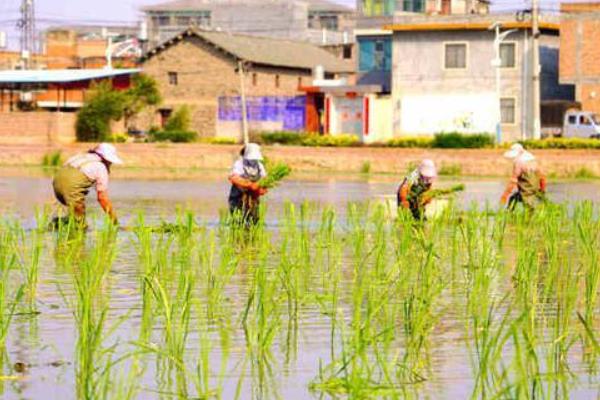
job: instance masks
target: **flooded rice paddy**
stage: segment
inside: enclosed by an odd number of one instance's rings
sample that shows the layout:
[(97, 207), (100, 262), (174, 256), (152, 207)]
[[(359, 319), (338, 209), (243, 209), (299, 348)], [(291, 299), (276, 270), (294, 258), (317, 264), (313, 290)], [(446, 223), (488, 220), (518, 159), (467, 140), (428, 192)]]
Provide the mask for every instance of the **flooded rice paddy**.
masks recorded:
[(0, 177), (0, 205), (4, 221), (0, 230), (0, 313), (0, 344), (4, 343), (0, 376), (1, 398), (172, 399), (186, 398), (263, 399), (412, 398), (550, 399), (561, 398), (596, 399), (600, 396), (599, 347), (600, 227), (596, 203), (600, 200), (599, 182), (561, 182), (550, 185), (550, 197), (561, 204), (529, 217), (495, 212), (504, 182), (497, 180), (462, 180), (468, 187), (447, 214), (423, 227), (415, 226), (406, 214), (392, 221), (380, 198), (394, 192), (396, 184), (392, 178), (310, 177), (290, 180), (267, 197), (266, 227), (249, 231), (229, 225), (222, 219), (228, 187), (217, 173), (195, 180), (114, 180), (110, 192), (126, 230), (115, 231), (105, 224), (94, 204), (90, 230), (83, 235), (67, 228), (53, 233), (35, 227), (45, 226), (47, 215), (38, 210), (54, 211), (49, 177)]

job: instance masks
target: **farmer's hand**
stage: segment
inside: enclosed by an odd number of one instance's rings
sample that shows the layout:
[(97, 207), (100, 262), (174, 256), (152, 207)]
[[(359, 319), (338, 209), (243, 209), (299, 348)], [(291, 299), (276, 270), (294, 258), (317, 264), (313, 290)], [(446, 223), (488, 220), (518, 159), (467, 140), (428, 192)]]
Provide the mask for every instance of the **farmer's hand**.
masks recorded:
[(505, 193), (504, 193), (501, 198), (500, 202), (502, 205), (506, 205), (508, 201), (509, 194)]
[(248, 187), (249, 190), (253, 192), (258, 193), (260, 189), (260, 187), (258, 183), (256, 182), (251, 182)]
[(267, 194), (268, 192), (269, 191), (265, 188), (259, 188), (257, 192), (258, 196), (263, 196)]
[(403, 208), (408, 209), (410, 208), (410, 204), (409, 203), (407, 200), (403, 200), (402, 202), (401, 200), (401, 204)]

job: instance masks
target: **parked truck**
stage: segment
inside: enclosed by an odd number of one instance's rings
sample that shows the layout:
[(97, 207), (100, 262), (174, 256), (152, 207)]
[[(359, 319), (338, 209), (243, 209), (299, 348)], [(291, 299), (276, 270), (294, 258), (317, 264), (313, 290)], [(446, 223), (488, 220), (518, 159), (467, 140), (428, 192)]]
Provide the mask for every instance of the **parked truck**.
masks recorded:
[(580, 103), (576, 102), (566, 101), (558, 100), (560, 101), (546, 101), (542, 103), (542, 137), (588, 138), (600, 138), (600, 118), (598, 115), (588, 111), (582, 111)]

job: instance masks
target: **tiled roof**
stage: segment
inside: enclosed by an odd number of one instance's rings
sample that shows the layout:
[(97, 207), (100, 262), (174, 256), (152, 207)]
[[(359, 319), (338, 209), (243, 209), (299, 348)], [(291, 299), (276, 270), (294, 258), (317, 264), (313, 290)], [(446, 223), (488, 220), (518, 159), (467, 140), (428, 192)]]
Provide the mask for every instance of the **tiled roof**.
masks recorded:
[(349, 73), (354, 71), (354, 64), (339, 59), (324, 49), (307, 42), (276, 39), (266, 37), (189, 29), (150, 51), (145, 58), (147, 59), (187, 38), (195, 36), (237, 59), (259, 65), (308, 70), (312, 69), (321, 64), (326, 72), (335, 73)]

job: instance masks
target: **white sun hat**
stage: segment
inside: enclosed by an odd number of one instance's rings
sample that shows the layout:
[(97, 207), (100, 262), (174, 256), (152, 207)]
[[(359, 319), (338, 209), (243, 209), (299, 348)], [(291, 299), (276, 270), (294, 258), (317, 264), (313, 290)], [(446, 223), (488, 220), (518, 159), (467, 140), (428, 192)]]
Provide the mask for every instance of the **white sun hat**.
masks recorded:
[(260, 147), (258, 144), (252, 143), (250, 143), (245, 146), (244, 157), (243, 155), (244, 159), (249, 160), (253, 160), (258, 161), (263, 160), (263, 158)]
[(508, 151), (504, 153), (504, 157), (510, 159), (515, 159), (525, 151), (523, 147), (520, 143), (514, 143)]
[(433, 161), (429, 159), (424, 159), (421, 163), (419, 167), (419, 172), (423, 177), (430, 178), (436, 178), (437, 176), (437, 169), (434, 162)]
[(118, 157), (116, 148), (112, 145), (107, 143), (102, 143), (94, 148), (94, 152), (101, 156), (105, 160), (113, 164), (123, 164), (123, 161)]

